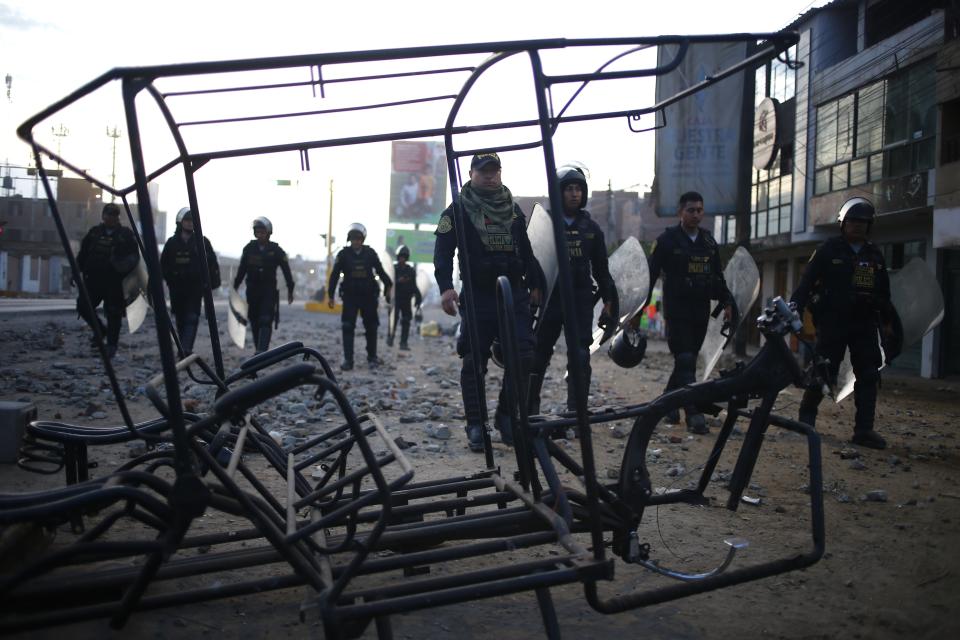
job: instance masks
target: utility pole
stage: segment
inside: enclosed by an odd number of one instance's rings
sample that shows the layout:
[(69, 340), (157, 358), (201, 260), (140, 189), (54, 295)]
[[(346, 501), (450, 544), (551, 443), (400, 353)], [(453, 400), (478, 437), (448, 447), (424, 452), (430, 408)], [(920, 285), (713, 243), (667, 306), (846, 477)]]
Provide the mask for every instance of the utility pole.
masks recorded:
[(51, 127), (52, 134), (57, 137), (57, 155), (58, 164), (57, 169), (61, 170), (61, 164), (60, 160), (61, 154), (61, 140), (69, 135), (69, 130), (61, 123), (58, 128)]
[[(106, 131), (107, 136), (113, 138), (112, 164), (111, 184), (111, 188), (115, 190), (116, 164), (116, 148), (117, 140), (122, 134), (116, 125), (111, 129), (108, 125)], [(115, 195), (111, 192), (111, 203), (115, 201)]]

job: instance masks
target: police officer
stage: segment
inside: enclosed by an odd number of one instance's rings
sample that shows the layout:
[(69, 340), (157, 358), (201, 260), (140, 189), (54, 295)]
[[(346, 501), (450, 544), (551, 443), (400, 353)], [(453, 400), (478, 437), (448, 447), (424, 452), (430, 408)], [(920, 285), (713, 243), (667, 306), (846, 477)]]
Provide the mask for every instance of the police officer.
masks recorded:
[(343, 278), (339, 292), (344, 305), (341, 316), (344, 360), (341, 366), (342, 370), (352, 370), (354, 361), (354, 335), (358, 311), (362, 317), (365, 332), (368, 366), (375, 367), (381, 363), (377, 356), (378, 300), (380, 289), (374, 277), (376, 274), (384, 284), (384, 296), (388, 304), (393, 283), (384, 270), (376, 251), (364, 245), (366, 230), (361, 223), (352, 223), (349, 228), (347, 236), (349, 244), (338, 252), (331, 272), (327, 290), (329, 294), (328, 304), (331, 309), (335, 306), (333, 295), (342, 272)]
[[(399, 350), (409, 350), (408, 341), (409, 332), (412, 316), (411, 299), (415, 300), (415, 306), (418, 311), (422, 301), (422, 297), (416, 282), (416, 269), (408, 263), (410, 252), (409, 248), (401, 244), (396, 250), (397, 262), (394, 267), (394, 272), (396, 284), (394, 295), (394, 330), (399, 320), (401, 327)], [(391, 333), (388, 337), (388, 346), (392, 346), (394, 337)]]
[(294, 295), (294, 283), (286, 253), (278, 244), (268, 240), (273, 233), (272, 223), (265, 217), (259, 217), (253, 221), (253, 230), (255, 238), (244, 247), (239, 267), (234, 282), (234, 288), (237, 290), (246, 277), (247, 285), (248, 320), (252, 331), (256, 353), (261, 353), (269, 349), (273, 326), (278, 319), (279, 309), (279, 292), (277, 288), (276, 269), (281, 268), (286, 283), (288, 304), (292, 304)]
[[(882, 253), (867, 238), (875, 213), (872, 203), (864, 198), (852, 198), (841, 207), (838, 218), (841, 224), (841, 234), (822, 243), (811, 257), (792, 299), (801, 314), (806, 307), (811, 311), (817, 331), (815, 354), (829, 360), (829, 372), (835, 382), (845, 349), (849, 348), (851, 362), (856, 379), (854, 389), (856, 409), (853, 443), (877, 449), (884, 449), (887, 443), (874, 429), (874, 421), (881, 354), (878, 342), (878, 328), (888, 337), (892, 332), (893, 313), (890, 298), (890, 282)], [(799, 410), (799, 421), (815, 426), (818, 405), (824, 396), (818, 385), (805, 390)]]
[[(556, 173), (563, 203), (563, 217), (575, 299), (576, 317), (580, 347), (575, 356), (568, 354), (568, 370), (571, 362), (578, 362), (589, 388), (591, 373), (589, 347), (592, 340), (592, 324), (594, 300), (594, 281), (604, 305), (604, 314), (609, 317), (617, 294), (615, 285), (609, 271), (606, 246), (603, 232), (585, 209), (588, 191), (585, 174), (577, 167), (563, 167)], [(530, 378), (529, 411), (531, 415), (540, 413), (540, 394), (544, 376), (563, 326), (561, 298), (555, 293), (550, 299), (537, 328), (535, 354)], [(567, 409), (575, 410), (575, 391), (568, 375), (567, 384)]]
[[(674, 366), (666, 388), (666, 392), (695, 382), (697, 356), (705, 338), (710, 312), (710, 302), (715, 299), (724, 305), (724, 321), (731, 321), (734, 301), (724, 279), (717, 243), (710, 233), (699, 225), (704, 215), (704, 199), (699, 193), (691, 191), (681, 194), (678, 205), (679, 224), (664, 231), (657, 239), (648, 261), (651, 289), (663, 272), (663, 307), (668, 347), (674, 359)], [(688, 430), (696, 434), (709, 433), (704, 417), (696, 406), (692, 405), (684, 408)], [(668, 414), (668, 420), (674, 423), (679, 422), (679, 412)]]
[[(107, 339), (107, 355), (111, 358), (116, 354), (125, 306), (124, 294), (122, 285), (124, 276), (135, 267), (139, 258), (139, 251), (133, 231), (120, 225), (120, 208), (115, 204), (109, 203), (104, 206), (101, 219), (102, 223), (91, 228), (82, 240), (77, 262), (94, 311), (92, 317), (78, 297), (77, 309), (80, 316), (93, 328), (98, 325)], [(95, 311), (102, 301), (107, 322), (105, 328)]]
[[(175, 233), (166, 241), (161, 254), (161, 270), (169, 290), (171, 309), (176, 321), (176, 328), (184, 355), (192, 352), (198, 328), (203, 290), (203, 265), (202, 258), (197, 249), (192, 211), (188, 207), (184, 207), (177, 213)], [(208, 239), (204, 236), (202, 240), (206, 256), (210, 288), (215, 289), (220, 288), (221, 280), (216, 255)]]
[[(458, 305), (464, 305), (467, 292), (473, 295), (476, 318), (463, 317), (457, 351), (463, 360), (460, 377), (469, 446), (473, 452), (483, 451), (483, 438), (480, 405), (485, 399), (477, 396), (477, 382), (474, 376), (474, 357), (478, 360), (481, 376), (485, 376), (491, 344), (498, 335), (496, 283), (499, 276), (507, 276), (511, 282), (514, 300), (516, 333), (522, 370), (529, 371), (534, 343), (531, 328), (530, 304), (539, 305), (542, 275), (527, 236), (524, 215), (501, 179), (501, 163), (497, 153), (480, 153), (472, 158), (468, 181), (461, 188), (460, 199), (465, 227), (466, 252), (458, 254), (461, 261), (468, 255), (472, 282), (458, 296), (453, 283), (453, 259), (457, 246), (453, 204), (442, 213), (437, 227), (434, 257), (435, 274), (441, 293), (442, 308), (448, 315), (457, 316)], [(504, 393), (502, 389), (496, 415), (496, 424), (505, 443), (513, 443)], [(472, 354), (469, 339), (469, 323), (475, 320), (480, 353)], [(521, 382), (527, 377), (521, 372)]]

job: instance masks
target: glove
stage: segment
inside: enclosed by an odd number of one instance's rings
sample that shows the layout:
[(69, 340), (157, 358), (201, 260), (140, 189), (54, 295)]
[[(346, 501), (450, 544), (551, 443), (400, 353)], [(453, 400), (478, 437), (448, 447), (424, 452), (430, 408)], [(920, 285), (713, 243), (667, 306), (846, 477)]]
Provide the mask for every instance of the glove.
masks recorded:
[(422, 309), (418, 306), (415, 311), (414, 320), (419, 323), (423, 321), (423, 318)]
[(293, 290), (289, 290), (288, 293), (288, 304), (292, 304), (294, 299), (294, 295)]

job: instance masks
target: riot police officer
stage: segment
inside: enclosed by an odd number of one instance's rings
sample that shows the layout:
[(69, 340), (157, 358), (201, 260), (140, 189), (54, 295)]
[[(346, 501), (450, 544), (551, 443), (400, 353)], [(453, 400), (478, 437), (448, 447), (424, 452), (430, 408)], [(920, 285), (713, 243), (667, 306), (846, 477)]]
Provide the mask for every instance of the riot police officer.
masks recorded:
[[(412, 298), (418, 311), (422, 301), (422, 296), (416, 282), (416, 269), (408, 263), (410, 252), (409, 248), (401, 244), (396, 250), (397, 262), (394, 267), (395, 289), (393, 298), (394, 332), (398, 320), (401, 326), (399, 350), (409, 350), (408, 340), (410, 325), (412, 317), (411, 300)], [(390, 334), (387, 341), (388, 346), (392, 346), (394, 336)]]
[[(617, 294), (615, 285), (609, 271), (606, 246), (603, 232), (585, 209), (588, 194), (586, 176), (578, 167), (563, 167), (556, 173), (563, 203), (563, 218), (577, 313), (576, 319), (580, 344), (576, 354), (568, 354), (568, 370), (572, 363), (578, 363), (584, 374), (588, 390), (591, 376), (589, 347), (591, 342), (594, 299), (594, 281), (604, 305), (604, 315), (609, 318)], [(544, 375), (550, 363), (556, 342), (560, 335), (564, 323), (560, 295), (554, 294), (550, 298), (537, 327), (535, 352), (529, 386), (529, 411), (531, 415), (540, 413), (540, 394)], [(575, 391), (568, 375), (567, 384), (567, 409), (575, 410)]]
[[(663, 307), (668, 347), (674, 359), (674, 366), (666, 388), (666, 392), (695, 382), (697, 357), (706, 335), (710, 311), (710, 300), (718, 300), (724, 307), (724, 319), (729, 322), (732, 316), (734, 300), (724, 280), (717, 242), (707, 230), (699, 226), (704, 216), (704, 199), (699, 193), (691, 191), (681, 195), (678, 204), (679, 224), (665, 230), (657, 239), (648, 261), (651, 290), (662, 271), (663, 277)], [(709, 433), (704, 417), (697, 407), (692, 405), (684, 408), (688, 430), (697, 434)], [(679, 413), (672, 413), (667, 420), (679, 423)]]
[[(792, 299), (801, 314), (806, 307), (811, 311), (817, 331), (815, 354), (829, 360), (829, 373), (835, 382), (845, 349), (849, 348), (851, 362), (856, 379), (854, 389), (856, 409), (853, 443), (877, 449), (884, 449), (887, 443), (874, 429), (874, 420), (881, 354), (878, 342), (878, 328), (886, 335), (892, 334), (893, 309), (890, 300), (890, 285), (883, 255), (867, 238), (876, 212), (871, 202), (859, 197), (848, 200), (839, 210), (840, 236), (829, 239), (818, 247), (810, 259)], [(812, 387), (804, 392), (799, 411), (799, 421), (815, 426), (818, 405), (824, 396), (820, 386)]]
[(345, 370), (353, 369), (354, 337), (357, 315), (361, 315), (365, 331), (368, 366), (375, 367), (381, 363), (377, 356), (378, 300), (380, 289), (374, 277), (378, 276), (384, 284), (384, 296), (388, 304), (393, 283), (384, 270), (376, 251), (365, 245), (366, 229), (361, 223), (352, 223), (349, 228), (347, 236), (349, 244), (338, 252), (331, 272), (327, 290), (329, 295), (328, 304), (331, 309), (335, 306), (333, 293), (342, 273), (344, 277), (340, 287), (340, 295), (343, 302), (343, 309), (341, 314), (344, 358), (341, 368)]
[[(177, 213), (175, 233), (166, 241), (161, 254), (161, 270), (169, 290), (171, 309), (176, 321), (176, 328), (184, 355), (192, 352), (198, 328), (203, 290), (203, 263), (194, 234), (193, 213), (188, 207), (184, 207)], [(216, 255), (208, 239), (203, 236), (202, 241), (206, 255), (210, 288), (215, 289), (220, 288), (221, 280)]]
[(279, 292), (277, 288), (276, 269), (281, 268), (286, 283), (288, 304), (292, 304), (294, 295), (294, 283), (287, 256), (283, 249), (276, 243), (269, 240), (273, 230), (272, 223), (265, 217), (259, 217), (253, 221), (253, 230), (255, 238), (244, 247), (240, 263), (233, 285), (237, 290), (246, 277), (247, 284), (246, 295), (248, 306), (248, 320), (252, 331), (256, 353), (261, 353), (269, 349), (273, 326), (279, 316)]
[[(107, 355), (112, 358), (116, 354), (125, 306), (122, 278), (136, 266), (139, 259), (138, 245), (132, 230), (120, 224), (120, 208), (117, 204), (109, 203), (103, 207), (101, 219), (102, 223), (91, 228), (82, 240), (77, 262), (94, 312), (91, 316), (78, 297), (77, 312), (92, 328), (98, 326), (107, 339)], [(95, 311), (102, 301), (107, 323), (105, 327)]]
[[(474, 357), (478, 360), (481, 377), (485, 375), (491, 344), (498, 335), (496, 284), (499, 275), (509, 278), (513, 290), (516, 332), (522, 369), (529, 372), (534, 344), (531, 328), (530, 304), (539, 305), (542, 275), (526, 232), (525, 217), (501, 179), (501, 163), (497, 153), (480, 153), (472, 158), (468, 181), (462, 187), (459, 200), (463, 214), (466, 252), (459, 252), (460, 264), (468, 255), (471, 281), (458, 296), (453, 283), (453, 259), (457, 246), (453, 204), (442, 213), (437, 227), (434, 257), (435, 274), (441, 293), (442, 308), (448, 315), (457, 316), (458, 304), (464, 306), (468, 292), (474, 296), (475, 318), (463, 317), (456, 350), (462, 359), (460, 380), (466, 419), (466, 432), (470, 449), (476, 452), (484, 450), (480, 403), (486, 400), (478, 395), (474, 369)], [(496, 424), (505, 443), (513, 443), (504, 393), (502, 389), (496, 414)], [(469, 338), (469, 323), (475, 321), (480, 353), (472, 353)]]

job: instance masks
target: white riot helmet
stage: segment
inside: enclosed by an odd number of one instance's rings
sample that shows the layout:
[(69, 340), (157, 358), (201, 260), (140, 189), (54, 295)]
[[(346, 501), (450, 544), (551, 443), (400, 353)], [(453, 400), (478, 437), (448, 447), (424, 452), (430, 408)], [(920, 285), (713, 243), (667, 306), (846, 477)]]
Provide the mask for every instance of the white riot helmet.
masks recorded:
[(367, 234), (366, 229), (364, 225), (360, 223), (353, 223), (348, 227), (347, 238), (348, 242), (354, 233), (359, 233), (364, 240)]
[(273, 230), (272, 224), (268, 218), (264, 217), (257, 217), (253, 222), (253, 229), (255, 230), (259, 227), (264, 228), (268, 234), (272, 234)]
[(862, 197), (855, 197), (848, 200), (843, 204), (838, 213), (838, 222), (842, 224), (849, 220), (860, 220), (870, 224), (874, 221), (875, 211), (874, 205), (868, 200)]
[(186, 219), (192, 220), (193, 218), (191, 209), (188, 207), (184, 207), (179, 210), (176, 216), (176, 222), (178, 225)]

